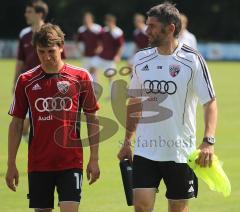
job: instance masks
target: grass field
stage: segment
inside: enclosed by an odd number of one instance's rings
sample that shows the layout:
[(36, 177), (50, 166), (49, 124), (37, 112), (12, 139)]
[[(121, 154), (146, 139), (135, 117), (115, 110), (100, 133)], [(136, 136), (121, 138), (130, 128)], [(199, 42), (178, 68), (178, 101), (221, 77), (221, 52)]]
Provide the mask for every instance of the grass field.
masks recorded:
[[(199, 183), (199, 195), (198, 199), (190, 201), (190, 207), (192, 212), (197, 212), (201, 211), (206, 212), (240, 212), (240, 206), (240, 134), (238, 134), (240, 130), (240, 111), (239, 107), (240, 103), (240, 63), (232, 62), (210, 62), (208, 63), (214, 83), (218, 101), (219, 111), (219, 118), (216, 136), (217, 142), (215, 150), (220, 159), (224, 162), (224, 168), (231, 182), (232, 188), (231, 197), (225, 198), (220, 194), (210, 191), (206, 185), (202, 182)], [(123, 139), (124, 131), (121, 126), (117, 133), (111, 138), (100, 144), (100, 157), (101, 177), (95, 185), (88, 186), (86, 178), (84, 174), (83, 192), (80, 211), (87, 212), (129, 212), (134, 210), (130, 207), (127, 207), (121, 181), (118, 163), (116, 155), (120, 147), (119, 142)], [(0, 60), (0, 69), (1, 73), (0, 82), (0, 121), (1, 125), (0, 132), (0, 212), (24, 212), (31, 211), (28, 207), (28, 201), (26, 197), (28, 189), (26, 169), (27, 159), (27, 146), (26, 142), (22, 141), (18, 154), (17, 163), (20, 174), (20, 182), (16, 193), (10, 191), (5, 184), (5, 176), (7, 156), (7, 131), (10, 118), (7, 114), (12, 98), (11, 93), (11, 89), (15, 65), (13, 60)], [(110, 103), (106, 99), (108, 88), (109, 87), (105, 86), (104, 94), (100, 100), (101, 107), (100, 114), (107, 117), (114, 119)], [(155, 211), (167, 211), (167, 203), (165, 197), (165, 189), (163, 183), (160, 188), (160, 192), (157, 195)], [(202, 111), (199, 107), (198, 114), (197, 137), (200, 142), (203, 132), (203, 126)], [(88, 148), (85, 148), (85, 166), (88, 159)], [(78, 61), (69, 61), (71, 64), (80, 65)], [(101, 77), (101, 82), (107, 85), (107, 80)], [(56, 199), (55, 204), (56, 211), (59, 211)]]

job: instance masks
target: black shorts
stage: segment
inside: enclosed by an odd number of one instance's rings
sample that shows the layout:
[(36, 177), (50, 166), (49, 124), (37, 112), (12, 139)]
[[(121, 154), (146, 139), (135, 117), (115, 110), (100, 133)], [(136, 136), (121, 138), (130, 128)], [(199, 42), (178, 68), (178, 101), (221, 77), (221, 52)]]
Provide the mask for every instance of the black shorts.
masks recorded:
[(157, 161), (153, 161), (143, 157), (135, 155), (133, 161), (133, 188), (154, 188), (158, 189), (161, 180), (163, 179), (167, 189), (166, 194), (166, 198), (175, 200), (188, 199), (195, 197), (197, 197), (198, 189), (198, 180), (196, 176), (190, 167), (185, 163), (176, 163), (172, 161), (161, 162)]
[(68, 170), (59, 171), (39, 172), (32, 172), (28, 174), (29, 186), (29, 194), (27, 195), (29, 200), (29, 208), (54, 208), (54, 196), (55, 186), (57, 189), (59, 202), (67, 201), (80, 202), (81, 197), (82, 175), (82, 170), (78, 169), (70, 169)]

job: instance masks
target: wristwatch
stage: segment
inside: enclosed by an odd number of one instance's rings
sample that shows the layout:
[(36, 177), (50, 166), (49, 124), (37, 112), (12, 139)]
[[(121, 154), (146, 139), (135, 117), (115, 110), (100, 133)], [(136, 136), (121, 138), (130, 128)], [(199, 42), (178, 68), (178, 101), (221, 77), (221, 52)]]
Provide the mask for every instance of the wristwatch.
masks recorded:
[(211, 145), (214, 145), (215, 143), (215, 138), (213, 137), (204, 137), (203, 140), (203, 142), (205, 142)]

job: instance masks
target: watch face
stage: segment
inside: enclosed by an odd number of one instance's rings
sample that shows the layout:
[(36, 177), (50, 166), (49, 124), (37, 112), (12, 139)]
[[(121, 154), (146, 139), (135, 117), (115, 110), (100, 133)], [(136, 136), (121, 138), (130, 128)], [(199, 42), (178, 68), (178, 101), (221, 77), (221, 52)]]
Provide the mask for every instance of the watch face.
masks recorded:
[(215, 138), (213, 137), (206, 137), (202, 140), (210, 144), (214, 144), (215, 142)]
[(208, 142), (212, 144), (216, 143), (215, 142), (215, 139), (212, 137), (208, 137), (207, 139), (207, 143)]

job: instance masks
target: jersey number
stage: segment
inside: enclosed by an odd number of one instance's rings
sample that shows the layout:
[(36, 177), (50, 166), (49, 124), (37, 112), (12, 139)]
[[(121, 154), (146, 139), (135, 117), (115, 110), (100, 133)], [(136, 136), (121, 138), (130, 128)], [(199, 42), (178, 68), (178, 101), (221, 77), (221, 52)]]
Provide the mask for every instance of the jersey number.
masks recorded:
[(80, 189), (80, 185), (82, 184), (82, 174), (80, 179), (79, 174), (80, 173), (74, 173), (74, 177), (76, 178), (76, 189)]

